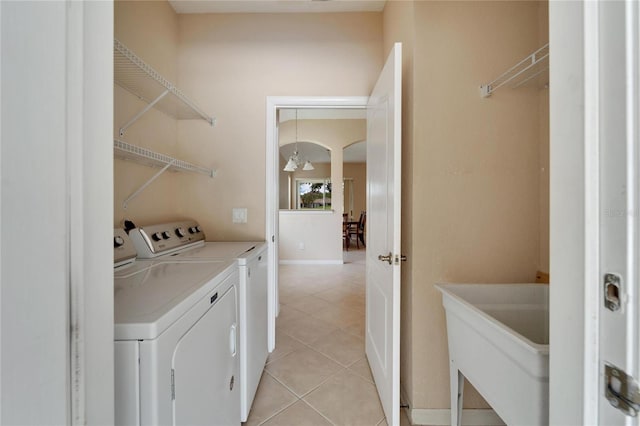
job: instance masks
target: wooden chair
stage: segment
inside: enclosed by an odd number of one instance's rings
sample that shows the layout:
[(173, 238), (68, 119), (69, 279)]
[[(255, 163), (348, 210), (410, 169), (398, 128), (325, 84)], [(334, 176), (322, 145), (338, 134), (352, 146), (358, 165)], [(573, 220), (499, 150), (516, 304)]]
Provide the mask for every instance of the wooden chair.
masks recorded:
[(344, 242), (346, 252), (347, 251), (348, 251), (350, 243), (349, 238), (350, 238), (348, 224), (345, 217), (345, 220), (343, 220), (343, 233), (342, 237)]
[(350, 237), (355, 235), (356, 239), (357, 248), (359, 248), (360, 241), (363, 245), (363, 247), (366, 247), (365, 240), (366, 213), (367, 211), (362, 211), (359, 219), (356, 226), (352, 226), (348, 227), (348, 235), (347, 239), (348, 241), (352, 238)]
[(350, 244), (350, 227), (351, 225), (348, 219), (348, 215), (347, 213), (343, 213), (343, 235), (342, 235), (345, 247), (345, 250), (348, 251)]

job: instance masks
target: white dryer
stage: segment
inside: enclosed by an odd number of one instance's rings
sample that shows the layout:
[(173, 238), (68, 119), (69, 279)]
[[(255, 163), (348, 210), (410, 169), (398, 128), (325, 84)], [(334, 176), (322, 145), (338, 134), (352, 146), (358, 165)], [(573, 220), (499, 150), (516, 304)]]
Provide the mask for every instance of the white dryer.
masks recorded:
[(196, 262), (207, 261), (236, 260), (239, 267), (240, 284), (239, 288), (240, 384), (241, 421), (246, 421), (255, 396), (268, 354), (268, 279), (267, 244), (263, 242), (204, 242), (205, 236), (197, 222), (190, 220), (140, 227), (131, 231), (131, 236), (138, 252), (138, 258), (157, 259), (169, 259), (173, 261)]
[(137, 261), (125, 266), (120, 256), (132, 243), (124, 232), (118, 230), (114, 242), (118, 267), (114, 273), (115, 319), (116, 425), (240, 425), (239, 388), (237, 382), (239, 366), (237, 327), (238, 321), (237, 304), (239, 277), (236, 263), (232, 261), (176, 262), (165, 259)]

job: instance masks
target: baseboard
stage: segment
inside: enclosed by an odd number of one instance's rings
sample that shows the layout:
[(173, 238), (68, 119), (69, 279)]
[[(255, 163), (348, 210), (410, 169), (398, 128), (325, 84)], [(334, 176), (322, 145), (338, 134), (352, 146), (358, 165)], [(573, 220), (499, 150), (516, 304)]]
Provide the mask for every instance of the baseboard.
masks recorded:
[[(409, 414), (411, 425), (439, 426), (450, 425), (451, 417), (450, 409), (410, 409)], [(463, 409), (462, 422), (462, 426), (504, 426), (504, 422), (500, 418), (492, 409)]]
[(342, 259), (332, 260), (333, 259), (321, 260), (288, 260), (284, 259), (279, 261), (279, 265), (341, 265), (344, 263)]

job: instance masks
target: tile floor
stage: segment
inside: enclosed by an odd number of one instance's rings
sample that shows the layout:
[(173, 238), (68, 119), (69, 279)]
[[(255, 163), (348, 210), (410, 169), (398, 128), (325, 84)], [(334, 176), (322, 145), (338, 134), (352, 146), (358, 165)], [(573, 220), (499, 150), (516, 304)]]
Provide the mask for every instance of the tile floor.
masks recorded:
[[(281, 265), (279, 272), (280, 313), (277, 321), (276, 348), (269, 356), (246, 426), (262, 425), (269, 426), (372, 426), (387, 425), (364, 351), (365, 292), (365, 251), (354, 249), (345, 253), (345, 264), (320, 266), (298, 265)], [(403, 425), (410, 425), (403, 412)]]

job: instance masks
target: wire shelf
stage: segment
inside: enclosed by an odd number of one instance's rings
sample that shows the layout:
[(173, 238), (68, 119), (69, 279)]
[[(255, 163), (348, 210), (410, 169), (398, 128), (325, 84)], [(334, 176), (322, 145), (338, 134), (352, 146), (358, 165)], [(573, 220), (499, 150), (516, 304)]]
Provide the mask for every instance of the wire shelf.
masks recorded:
[[(115, 83), (151, 105), (155, 108), (177, 119), (203, 119), (211, 125), (215, 126), (215, 118), (208, 115), (188, 98), (182, 92), (118, 40), (114, 38), (114, 75)], [(145, 109), (129, 123), (125, 127), (129, 125), (148, 109)], [(121, 129), (121, 136), (125, 131)], [(168, 93), (172, 96), (164, 96)]]
[(549, 77), (548, 73), (549, 67), (549, 42), (519, 62), (494, 80), (487, 84), (480, 86), (481, 97), (489, 97), (496, 90), (504, 86), (508, 86), (512, 88), (516, 88), (532, 82), (537, 82), (548, 86)]
[(118, 139), (114, 139), (114, 155), (119, 158), (132, 160), (148, 166), (161, 168), (170, 165), (168, 170), (189, 172), (202, 174), (214, 178), (216, 173), (214, 169), (210, 169), (181, 160), (176, 159), (167, 155), (155, 152), (148, 149), (133, 145)]

